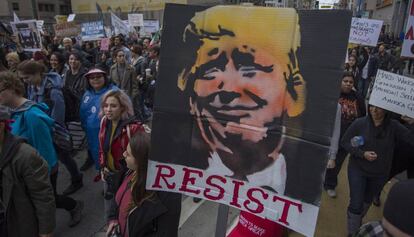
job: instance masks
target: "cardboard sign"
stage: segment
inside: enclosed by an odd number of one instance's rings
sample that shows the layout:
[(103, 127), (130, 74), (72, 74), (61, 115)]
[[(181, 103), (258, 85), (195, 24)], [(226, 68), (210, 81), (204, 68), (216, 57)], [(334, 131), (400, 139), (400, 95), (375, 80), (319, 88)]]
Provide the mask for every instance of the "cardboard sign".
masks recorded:
[[(347, 11), (297, 11), (291, 8), (278, 8), (227, 6), (204, 7), (184, 5), (166, 5), (164, 21), (175, 24), (166, 24), (164, 29), (153, 117), (152, 140), (146, 188), (180, 193), (228, 205), (274, 221), (307, 236), (313, 236), (316, 224), (331, 135), (335, 118), (340, 80), (331, 80), (342, 76), (343, 57), (350, 28), (351, 13)], [(323, 61), (313, 60), (324, 57)]]
[(103, 51), (109, 51), (110, 39), (108, 38), (105, 38), (101, 39), (101, 45), (100, 43), (101, 47), (100, 50)]
[(56, 36), (65, 37), (70, 37), (79, 35), (81, 32), (81, 26), (73, 22), (65, 22), (60, 24), (55, 24), (54, 27), (55, 32)]
[(143, 27), (144, 25), (144, 23), (143, 14), (128, 14), (128, 21), (130, 26), (136, 26)]
[(113, 13), (111, 11), (111, 23), (112, 21), (113, 32), (117, 35), (119, 34), (128, 35), (129, 29), (129, 27), (117, 16)]
[(38, 26), (37, 25), (37, 21), (35, 20), (25, 20), (27, 21), (12, 22), (10, 23), (14, 34), (18, 36), (19, 40), (20, 43), (25, 51), (32, 51), (30, 52), (40, 51), (42, 47), (41, 38)]
[(376, 46), (378, 42), (379, 35), (382, 27), (383, 21), (379, 20), (366, 19), (362, 18), (357, 18), (353, 17), (352, 20), (351, 28), (349, 38), (349, 43), (353, 43), (363, 45), (372, 46)]
[(147, 33), (153, 33), (158, 32), (160, 27), (159, 26), (159, 21), (157, 20), (144, 20), (144, 32)]
[(67, 22), (68, 16), (64, 15), (56, 15), (55, 18), (57, 24), (59, 24)]
[(93, 21), (95, 22), (91, 22), (83, 23), (81, 25), (81, 32), (82, 40), (84, 41), (97, 40), (103, 38), (105, 34), (104, 29), (103, 22), (101, 21)]
[(381, 70), (378, 70), (375, 81), (370, 98), (369, 103), (370, 104), (402, 115), (406, 115), (414, 119), (414, 79), (400, 75)]
[(413, 58), (414, 56), (414, 1), (411, 2), (410, 10), (407, 22), (406, 31), (403, 43), (401, 54), (401, 56), (405, 57), (409, 57)]

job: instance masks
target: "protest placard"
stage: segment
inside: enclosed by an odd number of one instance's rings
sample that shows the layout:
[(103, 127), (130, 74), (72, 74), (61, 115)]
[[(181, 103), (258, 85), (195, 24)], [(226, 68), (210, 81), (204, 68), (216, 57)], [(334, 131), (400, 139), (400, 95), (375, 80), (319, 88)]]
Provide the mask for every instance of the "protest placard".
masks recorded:
[[(338, 94), (333, 88), (339, 88), (340, 80), (331, 80), (341, 77), (343, 60), (350, 29), (351, 13), (347, 11), (337, 11), (333, 14), (326, 11), (297, 11), (292, 8), (269, 8), (234, 6), (218, 6), (207, 8), (196, 6), (167, 4), (163, 21), (175, 23), (165, 25), (155, 99), (151, 137), (152, 141), (147, 176), (147, 189), (175, 192), (228, 205), (274, 221), (307, 236), (313, 236), (316, 224), (328, 153), (337, 107)], [(315, 44), (322, 45), (327, 52), (323, 61), (312, 60), (322, 53)], [(254, 16), (254, 21), (245, 15)]]
[(64, 15), (57, 15), (53, 18), (55, 18), (57, 24), (61, 24), (62, 23), (67, 22), (68, 16)]
[(65, 22), (60, 24), (55, 24), (54, 27), (55, 32), (56, 36), (65, 37), (70, 37), (79, 35), (81, 32), (81, 26), (73, 22)]
[(117, 16), (112, 12), (111, 13), (111, 20), (113, 29), (113, 33), (114, 31), (115, 35), (119, 35), (118, 34), (128, 35), (129, 29), (129, 27)]
[(159, 21), (157, 20), (144, 20), (144, 32), (147, 33), (154, 33), (158, 31), (159, 31)]
[(353, 17), (352, 20), (350, 33), (349, 38), (349, 43), (354, 43), (362, 45), (372, 46), (376, 46), (378, 42), (379, 35), (382, 27), (383, 21), (379, 20), (366, 19), (362, 18), (357, 18)]
[(84, 41), (97, 40), (104, 37), (105, 35), (105, 33), (103, 23), (102, 21), (93, 21), (95, 22), (90, 22), (82, 23), (81, 26), (81, 32), (82, 40)]
[(19, 41), (25, 51), (29, 51), (33, 52), (36, 51), (40, 51), (42, 47), (40, 33), (37, 25), (37, 21), (35, 20), (25, 20), (27, 21), (12, 22), (10, 23), (14, 34), (18, 36)]
[(397, 114), (406, 115), (414, 119), (414, 79), (400, 75), (381, 70), (378, 70), (373, 87), (369, 102), (369, 104), (397, 113)]
[(76, 14), (70, 14), (67, 19), (67, 22), (72, 22), (75, 18)]
[(413, 58), (414, 56), (414, 8), (414, 1), (411, 1), (411, 4), (408, 18), (406, 28), (405, 35), (402, 48), (401, 54), (402, 55), (400, 56)]
[(136, 26), (143, 27), (144, 25), (144, 23), (143, 14), (128, 14), (128, 19), (130, 27), (131, 26)]
[(101, 47), (100, 50), (103, 51), (109, 51), (110, 39), (108, 38), (105, 38), (101, 39), (101, 45), (100, 43)]

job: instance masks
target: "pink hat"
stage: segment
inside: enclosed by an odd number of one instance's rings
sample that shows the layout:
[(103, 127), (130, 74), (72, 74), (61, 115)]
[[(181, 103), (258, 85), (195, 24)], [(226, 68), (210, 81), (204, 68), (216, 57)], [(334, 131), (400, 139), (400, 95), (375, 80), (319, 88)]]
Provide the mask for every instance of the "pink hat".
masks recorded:
[(90, 75), (95, 74), (102, 74), (106, 75), (106, 72), (102, 70), (97, 68), (94, 68), (90, 70), (84, 75), (86, 78)]

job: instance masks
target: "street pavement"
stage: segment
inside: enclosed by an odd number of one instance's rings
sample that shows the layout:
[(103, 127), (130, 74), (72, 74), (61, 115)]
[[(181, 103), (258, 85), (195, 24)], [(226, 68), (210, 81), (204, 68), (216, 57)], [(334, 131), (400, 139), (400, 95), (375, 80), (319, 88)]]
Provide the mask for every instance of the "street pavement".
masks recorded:
[[(68, 228), (69, 217), (69, 213), (62, 209), (57, 209), (57, 223), (54, 237), (104, 237), (104, 208), (101, 182), (94, 183), (93, 179), (97, 172), (92, 168), (84, 172), (84, 187), (70, 197), (84, 201), (85, 205), (82, 222), (74, 228)], [(325, 192), (322, 193), (321, 204), (315, 236), (322, 237), (346, 236), (346, 210), (349, 198), (349, 194), (346, 171), (347, 163), (345, 161), (342, 170), (339, 176), (339, 182), (337, 190), (338, 197), (334, 199), (327, 196)], [(213, 237), (215, 232), (216, 219), (218, 211), (218, 204), (207, 201), (202, 201), (196, 204), (191, 197), (184, 197), (183, 198), (179, 233), (179, 237)], [(70, 178), (65, 168), (61, 164), (58, 185), (58, 191), (62, 191), (69, 183)], [(371, 206), (367, 216), (363, 222), (382, 219), (382, 207)], [(238, 210), (230, 208), (228, 220), (228, 231), (237, 221)], [(392, 180), (384, 189), (381, 196), (382, 204), (384, 202), (389, 189), (396, 180)], [(82, 151), (75, 158), (79, 165), (83, 164), (84, 160), (86, 156), (86, 152)], [(291, 231), (288, 236), (297, 237), (302, 235)]]

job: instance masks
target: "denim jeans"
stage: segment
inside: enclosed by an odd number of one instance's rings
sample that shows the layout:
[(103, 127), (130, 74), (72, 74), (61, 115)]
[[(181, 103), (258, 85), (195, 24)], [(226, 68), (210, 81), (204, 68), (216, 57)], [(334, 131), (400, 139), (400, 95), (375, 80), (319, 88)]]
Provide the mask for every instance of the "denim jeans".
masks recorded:
[(339, 148), (336, 156), (335, 163), (335, 168), (329, 169), (326, 170), (324, 185), (325, 190), (331, 189), (335, 189), (337, 185), (338, 181), (338, 175), (341, 169), (343, 163), (348, 153), (347, 151), (342, 148)]
[(378, 194), (382, 189), (386, 182), (387, 182), (388, 178), (387, 176), (377, 177), (370, 177), (364, 174), (359, 168), (355, 167), (348, 166), (348, 177), (350, 192), (350, 202), (348, 207), (348, 211), (354, 214), (360, 215), (363, 211), (363, 207), (364, 203), (371, 204), (374, 196)]

